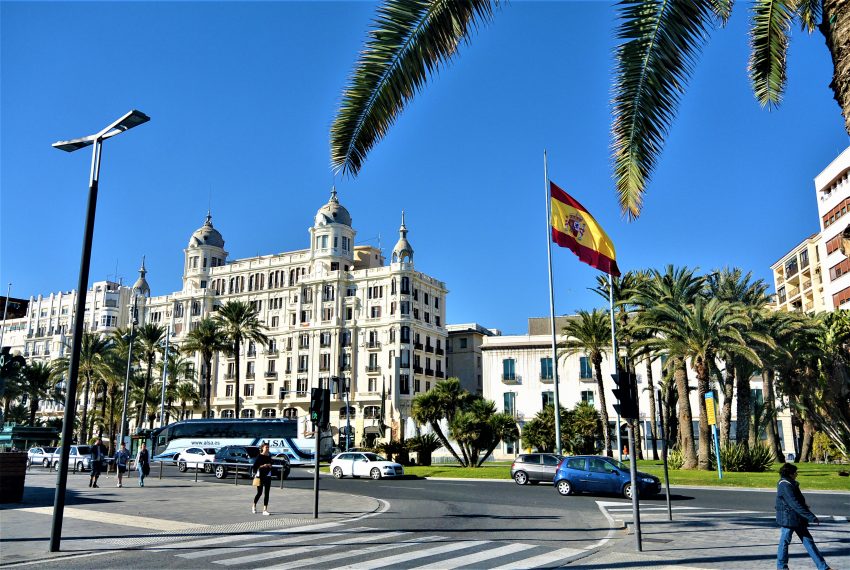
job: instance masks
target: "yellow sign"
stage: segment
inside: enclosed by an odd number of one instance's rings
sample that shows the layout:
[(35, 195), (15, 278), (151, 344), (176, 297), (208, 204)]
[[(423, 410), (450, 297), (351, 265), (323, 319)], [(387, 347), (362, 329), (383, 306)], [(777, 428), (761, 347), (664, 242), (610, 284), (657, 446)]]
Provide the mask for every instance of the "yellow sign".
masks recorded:
[(716, 414), (715, 401), (713, 395), (714, 394), (710, 392), (705, 395), (705, 401), (709, 425), (716, 425)]

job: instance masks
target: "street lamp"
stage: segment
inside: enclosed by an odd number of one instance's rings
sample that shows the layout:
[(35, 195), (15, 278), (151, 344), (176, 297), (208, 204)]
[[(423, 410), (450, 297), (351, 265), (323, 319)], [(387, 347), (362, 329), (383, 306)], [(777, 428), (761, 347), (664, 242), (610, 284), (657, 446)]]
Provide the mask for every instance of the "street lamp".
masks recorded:
[(132, 110), (97, 133), (86, 137), (65, 141), (56, 142), (51, 146), (67, 152), (72, 152), (91, 145), (93, 146), (87, 209), (76, 302), (76, 309), (66, 396), (65, 411), (63, 423), (60, 465), (57, 480), (49, 552), (57, 552), (60, 548), (62, 526), (66, 496), (67, 470), (76, 404), (76, 395), (79, 371), (80, 355), (93, 235), (103, 140), (114, 136), (149, 121), (149, 116), (136, 110)]
[(124, 442), (125, 432), (127, 428), (127, 416), (128, 398), (129, 384), (132, 368), (132, 360), (133, 346), (135, 335), (135, 329), (138, 323), (137, 312), (138, 290), (134, 287), (132, 291), (133, 299), (133, 303), (129, 344), (127, 369), (124, 387), (121, 425), (120, 430), (119, 445)]

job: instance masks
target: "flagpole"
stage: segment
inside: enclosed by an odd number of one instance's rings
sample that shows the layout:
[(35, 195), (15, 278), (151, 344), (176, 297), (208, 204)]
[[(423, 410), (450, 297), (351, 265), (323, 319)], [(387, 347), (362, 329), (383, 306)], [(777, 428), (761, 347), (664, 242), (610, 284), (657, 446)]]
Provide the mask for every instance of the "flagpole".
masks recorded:
[[(613, 294), (613, 279), (611, 273), (608, 274), (609, 296), (610, 319), (611, 325), (612, 344), (611, 373), (615, 376), (618, 372), (618, 363), (617, 352), (616, 333)], [(622, 448), (619, 410), (617, 410), (616, 437), (617, 435), (617, 454), (622, 462)], [(632, 453), (630, 448), (630, 454)]]
[(556, 326), (555, 321), (553, 279), (551, 241), (552, 243), (550, 190), (549, 186), (547, 156), (545, 149), (543, 154), (544, 162), (544, 187), (546, 199), (546, 217), (548, 268), (550, 311), (552, 342), (552, 364), (554, 391), (555, 446), (555, 450), (558, 455), (562, 454), (560, 420), (560, 408), (557, 351)]

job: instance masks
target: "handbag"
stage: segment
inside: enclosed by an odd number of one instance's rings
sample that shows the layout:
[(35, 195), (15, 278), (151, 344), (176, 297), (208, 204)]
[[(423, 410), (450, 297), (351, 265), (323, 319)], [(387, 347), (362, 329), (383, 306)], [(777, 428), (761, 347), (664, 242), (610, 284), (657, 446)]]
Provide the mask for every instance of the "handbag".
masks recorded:
[(261, 480), (259, 476), (257, 476), (253, 478), (253, 483), (251, 484), (255, 487), (260, 487), (261, 485)]

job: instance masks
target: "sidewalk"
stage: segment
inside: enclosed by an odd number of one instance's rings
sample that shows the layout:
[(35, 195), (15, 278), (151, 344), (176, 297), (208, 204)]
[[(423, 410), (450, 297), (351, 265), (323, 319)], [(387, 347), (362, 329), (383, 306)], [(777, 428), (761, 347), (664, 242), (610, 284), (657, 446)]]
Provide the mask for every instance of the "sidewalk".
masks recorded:
[(116, 489), (116, 476), (101, 476), (99, 489), (88, 488), (89, 474), (69, 474), (67, 503), (65, 509), (60, 553), (48, 553), (55, 489), (55, 473), (33, 469), (27, 474), (24, 502), (0, 506), (0, 565), (43, 559), (51, 560), (72, 554), (118, 550), (122, 547), (184, 539), (191, 536), (242, 532), (345, 520), (378, 511), (382, 504), (371, 498), (327, 491), (320, 492), (319, 519), (313, 519), (313, 491), (288, 488), (280, 489), (279, 480), (272, 483), (268, 517), (250, 513), (250, 504), (255, 491), (250, 479), (241, 479), (238, 485), (207, 482), (202, 478), (196, 483), (190, 478), (158, 480), (155, 475), (146, 479), (144, 488), (138, 487), (137, 477), (125, 478), (125, 487)]

